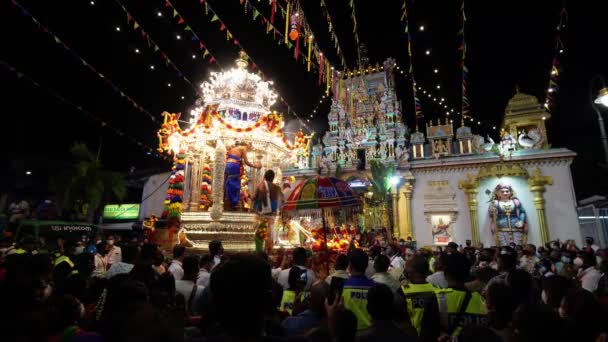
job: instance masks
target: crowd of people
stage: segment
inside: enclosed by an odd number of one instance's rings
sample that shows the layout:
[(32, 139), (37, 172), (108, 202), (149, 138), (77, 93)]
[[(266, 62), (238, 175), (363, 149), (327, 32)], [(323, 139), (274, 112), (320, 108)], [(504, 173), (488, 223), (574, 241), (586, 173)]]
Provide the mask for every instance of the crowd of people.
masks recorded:
[(394, 341), (574, 341), (608, 341), (608, 251), (597, 247), (589, 237), (581, 248), (572, 241), (553, 241), (543, 246), (473, 247), (468, 240), (463, 247), (451, 242), (446, 247), (418, 248), (410, 241), (370, 240), (328, 259), (301, 247), (271, 255), (256, 253), (226, 255), (220, 241), (211, 241), (204, 255), (177, 245), (169, 256), (156, 245), (133, 240), (120, 242), (111, 235), (91, 248), (63, 240), (54, 253), (39, 253), (36, 241), (29, 239), (14, 247), (0, 246), (0, 306), (0, 336), (9, 341)]

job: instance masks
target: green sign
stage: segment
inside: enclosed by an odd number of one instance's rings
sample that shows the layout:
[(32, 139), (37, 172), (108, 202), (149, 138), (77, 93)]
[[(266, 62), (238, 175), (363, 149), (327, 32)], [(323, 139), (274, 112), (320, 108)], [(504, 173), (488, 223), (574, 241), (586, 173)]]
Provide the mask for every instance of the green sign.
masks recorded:
[(137, 219), (139, 216), (140, 204), (124, 204), (120, 205), (116, 204), (112, 204), (104, 206), (103, 217), (104, 219), (117, 220), (128, 220)]

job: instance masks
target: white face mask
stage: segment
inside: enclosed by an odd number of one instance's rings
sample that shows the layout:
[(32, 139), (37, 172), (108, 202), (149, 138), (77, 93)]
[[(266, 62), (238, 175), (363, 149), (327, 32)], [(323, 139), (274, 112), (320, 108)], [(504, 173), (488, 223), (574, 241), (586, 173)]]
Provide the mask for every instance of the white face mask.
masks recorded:
[(548, 301), (547, 296), (545, 291), (543, 290), (541, 294), (541, 298), (543, 302), (543, 303), (547, 304)]
[(509, 253), (508, 252), (503, 250), (503, 251), (500, 252), (501, 255), (505, 255)]
[(108, 245), (113, 246), (114, 244), (114, 240), (112, 239), (108, 240), (107, 241)]
[(583, 265), (584, 262), (583, 262), (582, 258), (578, 257), (576, 257), (573, 262), (575, 266), (579, 266), (579, 267)]
[(599, 264), (600, 265), (602, 261), (602, 257), (598, 256), (596, 256), (596, 263), (598, 266), (599, 268)]
[(77, 246), (74, 253), (77, 255), (82, 254), (84, 251), (84, 246)]

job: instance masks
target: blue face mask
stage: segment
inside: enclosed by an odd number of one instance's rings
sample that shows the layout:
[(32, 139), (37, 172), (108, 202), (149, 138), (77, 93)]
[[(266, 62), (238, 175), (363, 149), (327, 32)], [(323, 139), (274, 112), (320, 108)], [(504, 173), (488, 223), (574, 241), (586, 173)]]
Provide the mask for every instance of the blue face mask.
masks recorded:
[(570, 258), (566, 256), (562, 256), (561, 259), (563, 263), (570, 263)]

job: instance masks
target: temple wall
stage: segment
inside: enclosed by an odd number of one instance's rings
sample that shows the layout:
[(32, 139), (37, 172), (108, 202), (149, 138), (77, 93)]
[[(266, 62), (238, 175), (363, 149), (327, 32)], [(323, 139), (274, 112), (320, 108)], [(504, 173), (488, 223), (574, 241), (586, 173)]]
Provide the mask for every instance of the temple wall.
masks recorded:
[[(411, 162), (411, 173), (415, 177), (412, 201), (412, 229), (419, 246), (429, 246), (433, 244), (432, 227), (425, 214), (425, 204), (429, 202), (424, 195), (432, 191), (429, 181), (447, 181), (449, 187), (455, 194), (455, 200), (458, 212), (452, 227), (453, 241), (463, 245), (466, 239), (472, 239), (469, 200), (464, 190), (458, 188), (459, 181), (466, 179), (467, 175), (477, 175), (482, 167), (499, 163), (498, 159), (491, 156), (478, 156), (469, 158), (430, 160), (422, 160)], [(540, 150), (515, 157), (508, 163), (517, 163), (531, 175), (534, 170), (539, 168), (543, 176), (551, 176), (553, 183), (544, 187), (545, 210), (550, 240), (558, 238), (562, 240), (573, 239), (580, 245), (581, 238), (576, 209), (576, 201), (570, 167), (574, 153), (564, 149), (554, 149), (552, 150)], [(493, 238), (490, 229), (490, 219), (488, 212), (491, 196), (487, 191), (492, 192), (499, 182), (508, 183), (512, 186), (526, 213), (529, 230), (528, 235), (528, 242), (539, 246), (541, 240), (538, 216), (534, 201), (534, 195), (530, 190), (527, 178), (518, 176), (480, 178), (477, 190), (477, 218), (480, 241), (486, 246), (494, 245)]]

